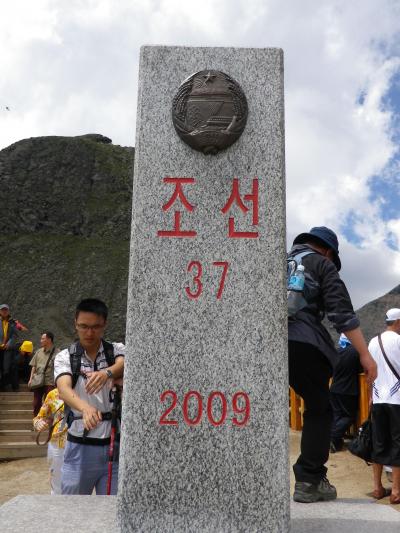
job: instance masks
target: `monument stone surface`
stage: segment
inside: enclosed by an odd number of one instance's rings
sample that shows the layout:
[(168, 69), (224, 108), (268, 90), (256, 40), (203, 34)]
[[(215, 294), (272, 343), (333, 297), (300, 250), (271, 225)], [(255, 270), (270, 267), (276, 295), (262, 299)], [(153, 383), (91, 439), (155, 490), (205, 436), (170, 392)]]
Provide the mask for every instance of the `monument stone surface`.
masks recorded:
[[(72, 496), (26, 495), (16, 497), (0, 506), (0, 515), (1, 533), (43, 533), (43, 523), (52, 524), (57, 516), (56, 533), (98, 533), (103, 530), (109, 533), (121, 533), (116, 521), (116, 496)], [(307, 505), (291, 503), (291, 533), (391, 533), (398, 531), (400, 523), (400, 514), (393, 506), (377, 504), (372, 498), (361, 500), (337, 500), (333, 502), (320, 502), (315, 505)]]
[[(118, 518), (122, 532), (256, 532), (283, 533), (289, 531), (288, 410), (284, 145), (283, 52), (277, 49), (200, 48), (146, 46), (141, 49), (136, 142), (127, 325), (127, 342), (118, 505)], [(222, 137), (231, 141), (219, 144)]]

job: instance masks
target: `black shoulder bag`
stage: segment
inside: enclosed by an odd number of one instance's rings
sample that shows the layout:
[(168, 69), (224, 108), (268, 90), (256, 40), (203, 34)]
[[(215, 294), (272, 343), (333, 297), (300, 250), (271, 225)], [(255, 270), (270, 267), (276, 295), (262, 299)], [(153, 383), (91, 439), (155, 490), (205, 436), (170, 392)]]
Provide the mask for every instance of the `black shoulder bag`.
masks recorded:
[(372, 431), (371, 414), (370, 410), (367, 420), (364, 421), (359, 429), (358, 435), (350, 442), (348, 446), (348, 450), (354, 455), (364, 460), (369, 464), (372, 462)]

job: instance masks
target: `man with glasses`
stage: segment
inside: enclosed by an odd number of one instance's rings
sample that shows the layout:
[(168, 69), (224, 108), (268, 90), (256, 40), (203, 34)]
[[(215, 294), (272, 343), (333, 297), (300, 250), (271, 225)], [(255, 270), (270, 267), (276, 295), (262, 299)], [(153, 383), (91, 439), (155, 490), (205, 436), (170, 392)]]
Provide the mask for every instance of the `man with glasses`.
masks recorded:
[[(79, 340), (68, 348), (56, 355), (54, 375), (59, 394), (69, 408), (67, 444), (65, 448), (61, 487), (62, 494), (92, 494), (94, 488), (98, 495), (106, 495), (108, 472), (108, 451), (110, 443), (112, 400), (110, 393), (114, 381), (122, 377), (124, 366), (124, 345), (120, 343), (108, 343), (102, 339), (107, 323), (108, 308), (102, 301), (95, 299), (85, 299), (78, 304), (75, 315), (75, 326)], [(111, 494), (116, 494), (118, 482), (118, 461), (113, 461)], [(118, 457), (119, 434), (115, 446)], [(78, 356), (78, 367), (75, 367)]]

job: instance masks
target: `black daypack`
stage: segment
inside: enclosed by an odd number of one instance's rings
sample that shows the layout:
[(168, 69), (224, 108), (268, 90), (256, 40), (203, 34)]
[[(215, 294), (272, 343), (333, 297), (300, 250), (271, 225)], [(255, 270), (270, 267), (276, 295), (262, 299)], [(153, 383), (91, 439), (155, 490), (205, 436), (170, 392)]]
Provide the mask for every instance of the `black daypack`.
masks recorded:
[[(70, 345), (68, 349), (70, 357), (70, 362), (72, 374), (72, 388), (75, 387), (79, 377), (81, 374), (81, 360), (84, 350), (80, 343), (77, 341)], [(108, 367), (112, 366), (115, 362), (114, 349), (113, 344), (102, 339), (102, 343)]]
[[(314, 301), (317, 297), (319, 295), (320, 289), (319, 283), (313, 279), (309, 272), (305, 268), (304, 272), (305, 280), (301, 298), (299, 298), (299, 302), (295, 312), (289, 314), (288, 312), (290, 318), (295, 317), (296, 313)], [(317, 252), (310, 250), (305, 250), (305, 251), (293, 254), (293, 255), (288, 254), (287, 263), (287, 289), (289, 289), (289, 284), (291, 276), (293, 276), (297, 269), (302, 263), (302, 259), (306, 256)]]

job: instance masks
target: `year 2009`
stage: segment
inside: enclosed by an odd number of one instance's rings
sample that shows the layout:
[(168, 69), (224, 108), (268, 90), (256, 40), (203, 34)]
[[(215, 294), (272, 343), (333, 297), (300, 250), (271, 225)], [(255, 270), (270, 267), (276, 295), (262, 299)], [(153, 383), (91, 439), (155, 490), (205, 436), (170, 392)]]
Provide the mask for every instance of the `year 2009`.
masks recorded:
[[(206, 411), (206, 416), (209, 423), (213, 426), (217, 427), (222, 425), (227, 422), (229, 408), (228, 401), (224, 393), (217, 391), (211, 392), (205, 402), (201, 394), (197, 391), (191, 390), (184, 395), (182, 405), (182, 413), (185, 424), (189, 426), (195, 426), (201, 423), (203, 418), (203, 411)], [(233, 415), (228, 422), (233, 426), (244, 426), (249, 422), (250, 416), (250, 398), (246, 392), (237, 392), (232, 396), (231, 409)], [(160, 397), (161, 403), (170, 403), (160, 417), (159, 424), (164, 425), (177, 426), (178, 422), (173, 413), (178, 404), (178, 397), (176, 392), (172, 390), (167, 390), (162, 393)]]

